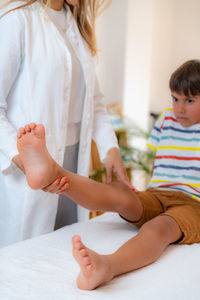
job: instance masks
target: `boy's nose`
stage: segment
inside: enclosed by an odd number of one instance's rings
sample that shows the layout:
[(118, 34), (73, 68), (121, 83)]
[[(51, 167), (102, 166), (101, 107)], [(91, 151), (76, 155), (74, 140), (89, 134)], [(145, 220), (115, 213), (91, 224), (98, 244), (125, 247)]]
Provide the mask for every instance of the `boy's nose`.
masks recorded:
[(180, 113), (184, 113), (185, 111), (185, 105), (183, 104), (179, 104), (179, 111)]

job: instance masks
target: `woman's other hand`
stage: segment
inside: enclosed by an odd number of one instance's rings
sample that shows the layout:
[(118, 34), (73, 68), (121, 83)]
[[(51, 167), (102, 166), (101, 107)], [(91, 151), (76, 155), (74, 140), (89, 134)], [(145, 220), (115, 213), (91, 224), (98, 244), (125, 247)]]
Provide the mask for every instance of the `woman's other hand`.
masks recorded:
[(106, 165), (107, 179), (107, 183), (113, 182), (112, 181), (112, 174), (114, 173), (116, 177), (118, 180), (119, 181), (125, 184), (132, 189), (133, 189), (133, 187), (130, 182), (126, 172), (126, 170), (122, 162), (121, 154), (120, 153), (119, 149), (114, 147), (115, 148), (112, 148), (108, 151), (106, 159)]

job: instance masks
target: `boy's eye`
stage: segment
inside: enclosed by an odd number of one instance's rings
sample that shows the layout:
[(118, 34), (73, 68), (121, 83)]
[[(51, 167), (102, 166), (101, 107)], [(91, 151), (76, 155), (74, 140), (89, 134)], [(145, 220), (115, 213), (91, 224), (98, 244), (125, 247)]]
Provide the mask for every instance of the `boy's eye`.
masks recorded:
[(174, 102), (177, 102), (179, 100), (175, 97), (172, 98)]
[(186, 101), (189, 103), (193, 103), (195, 101), (192, 99), (187, 99)]

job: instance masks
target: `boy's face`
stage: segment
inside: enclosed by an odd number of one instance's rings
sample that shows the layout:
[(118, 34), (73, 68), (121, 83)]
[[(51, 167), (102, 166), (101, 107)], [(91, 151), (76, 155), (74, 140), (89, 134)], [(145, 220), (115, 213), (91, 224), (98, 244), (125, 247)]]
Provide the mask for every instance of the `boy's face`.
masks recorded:
[(200, 123), (200, 95), (192, 96), (186, 96), (182, 93), (179, 94), (175, 92), (172, 92), (172, 102), (174, 113), (178, 122), (184, 127), (188, 127), (195, 124)]

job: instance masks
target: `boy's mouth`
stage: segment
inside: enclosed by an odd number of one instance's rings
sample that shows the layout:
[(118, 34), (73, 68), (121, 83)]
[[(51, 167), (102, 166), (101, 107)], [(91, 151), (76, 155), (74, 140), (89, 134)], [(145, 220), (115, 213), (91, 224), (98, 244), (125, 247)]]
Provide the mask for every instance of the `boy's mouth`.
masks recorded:
[(189, 119), (187, 117), (179, 116), (177, 116), (177, 120), (180, 121), (187, 121)]

